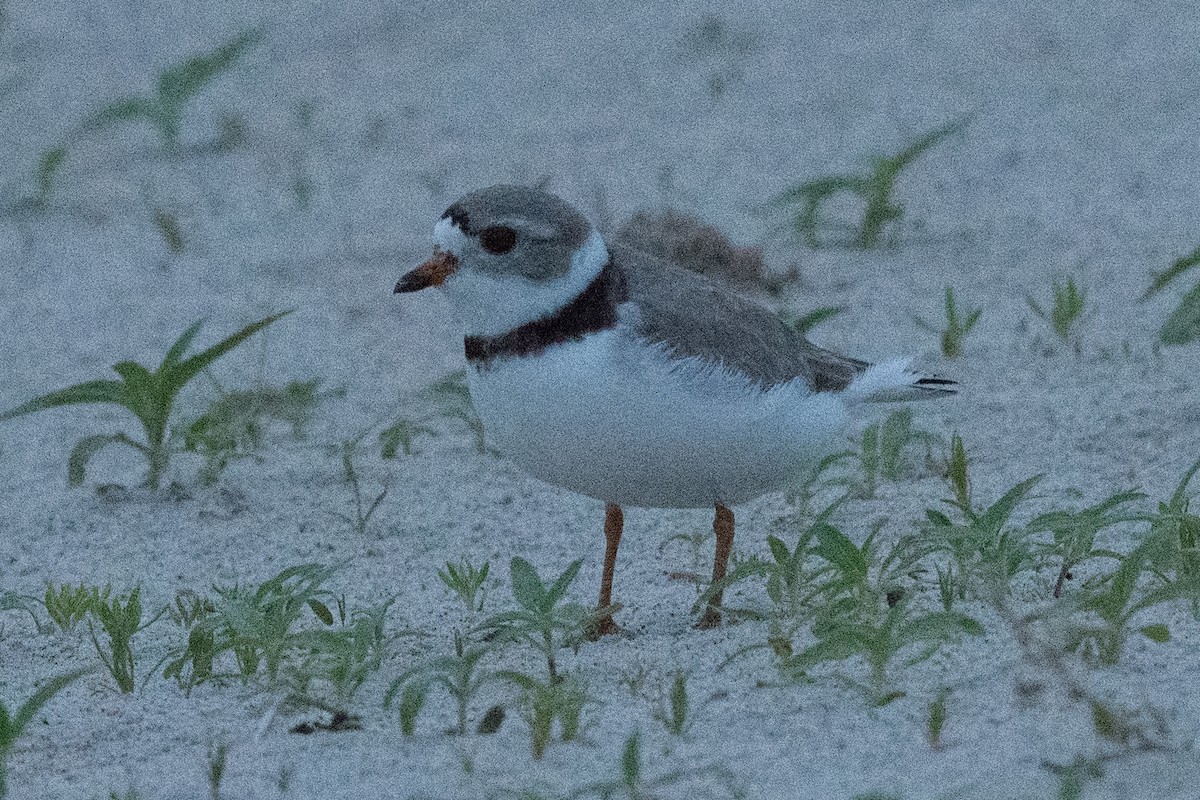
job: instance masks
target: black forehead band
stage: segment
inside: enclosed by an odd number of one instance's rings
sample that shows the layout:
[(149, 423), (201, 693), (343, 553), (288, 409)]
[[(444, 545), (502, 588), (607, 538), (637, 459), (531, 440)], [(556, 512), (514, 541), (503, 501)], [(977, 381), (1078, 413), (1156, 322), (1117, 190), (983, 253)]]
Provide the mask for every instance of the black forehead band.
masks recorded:
[(456, 204), (451, 206), (442, 214), (441, 219), (445, 219), (449, 218), (464, 234), (469, 234), (469, 218), (467, 213), (460, 205)]

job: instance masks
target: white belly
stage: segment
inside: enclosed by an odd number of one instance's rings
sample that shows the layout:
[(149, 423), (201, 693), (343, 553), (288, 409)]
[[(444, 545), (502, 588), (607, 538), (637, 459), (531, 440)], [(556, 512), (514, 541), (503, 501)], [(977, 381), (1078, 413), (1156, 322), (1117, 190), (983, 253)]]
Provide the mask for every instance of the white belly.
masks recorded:
[(762, 392), (739, 376), (696, 359), (672, 360), (610, 330), (552, 347), (536, 356), (498, 359), (480, 371), (468, 367), (469, 387), (491, 443), (536, 478), (609, 502), (630, 506), (695, 507), (739, 503), (777, 488), (828, 451), (828, 441), (847, 418), (844, 403), (836, 394), (810, 394), (801, 380)]

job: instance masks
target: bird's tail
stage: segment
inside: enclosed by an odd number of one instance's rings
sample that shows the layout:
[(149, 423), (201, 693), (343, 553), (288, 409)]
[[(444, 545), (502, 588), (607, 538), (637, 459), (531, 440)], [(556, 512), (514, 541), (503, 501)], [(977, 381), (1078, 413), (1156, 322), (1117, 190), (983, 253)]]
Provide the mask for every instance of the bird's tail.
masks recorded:
[(952, 380), (913, 372), (909, 368), (910, 359), (892, 360), (870, 365), (849, 384), (844, 391), (848, 399), (864, 402), (891, 402), (928, 399), (956, 394), (958, 384)]

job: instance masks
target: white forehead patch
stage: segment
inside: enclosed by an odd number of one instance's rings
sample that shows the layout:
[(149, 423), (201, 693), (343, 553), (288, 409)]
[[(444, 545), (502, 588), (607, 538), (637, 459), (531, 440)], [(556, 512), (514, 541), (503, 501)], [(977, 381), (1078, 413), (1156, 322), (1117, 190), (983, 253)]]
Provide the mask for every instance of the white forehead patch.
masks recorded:
[(438, 248), (459, 256), (465, 249), (466, 236), (459, 227), (451, 218), (447, 217), (439, 220), (435, 225), (434, 232), (434, 241)]

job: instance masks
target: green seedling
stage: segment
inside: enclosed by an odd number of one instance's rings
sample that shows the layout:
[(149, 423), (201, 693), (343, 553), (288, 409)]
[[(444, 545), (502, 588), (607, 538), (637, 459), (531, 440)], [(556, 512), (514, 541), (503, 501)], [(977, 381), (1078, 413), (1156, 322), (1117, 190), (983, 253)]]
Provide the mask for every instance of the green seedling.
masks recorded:
[(822, 662), (843, 660), (856, 655), (862, 656), (870, 672), (867, 685), (850, 682), (861, 689), (873, 705), (882, 706), (906, 694), (892, 687), (889, 667), (899, 653), (918, 645), (922, 646), (920, 653), (907, 661), (907, 665), (919, 663), (934, 654), (942, 644), (962, 634), (977, 636), (983, 633), (983, 626), (972, 618), (959, 612), (936, 611), (922, 614), (910, 612), (908, 596), (902, 596), (871, 620), (864, 615), (855, 617), (837, 613), (819, 616), (812, 630), (818, 642), (793, 655), (780, 659), (778, 666), (785, 679), (799, 680), (805, 677), (808, 670)]
[(951, 473), (956, 499), (944, 501), (958, 510), (964, 521), (955, 524), (944, 512), (927, 508), (924, 530), (933, 549), (948, 554), (952, 560), (958, 598), (965, 599), (968, 585), (975, 585), (978, 596), (993, 600), (1007, 597), (1012, 580), (1020, 573), (1032, 567), (1036, 560), (1028, 529), (1009, 525), (1012, 514), (1043, 476), (1035, 476), (1012, 487), (998, 500), (986, 509), (978, 510), (972, 506), (964, 473)]
[(236, 64), (246, 52), (262, 40), (262, 29), (254, 28), (244, 31), (228, 42), (205, 54), (192, 57), (161, 72), (157, 77), (155, 94), (148, 96), (133, 96), (111, 102), (83, 122), (81, 130), (87, 132), (105, 129), (117, 123), (142, 122), (152, 126), (161, 138), (164, 149), (169, 152), (178, 152), (181, 140), (185, 107), (202, 90), (218, 77)]
[(670, 734), (677, 736), (683, 735), (689, 726), (689, 701), (687, 687), (687, 677), (685, 673), (679, 672), (673, 678), (665, 712), (658, 714)]
[(1059, 777), (1059, 785), (1055, 800), (1083, 800), (1085, 785), (1090, 781), (1102, 778), (1104, 774), (1103, 763), (1100, 759), (1088, 759), (1078, 755), (1071, 764), (1060, 764), (1044, 763), (1043, 767)]
[(8, 757), (13, 747), (34, 717), (52, 698), (84, 674), (91, 672), (89, 667), (68, 672), (51, 679), (42, 685), (33, 695), (19, 706), (13, 714), (4, 703), (0, 701), (0, 800), (7, 796), (7, 767)]
[(352, 623), (336, 629), (326, 628), (301, 631), (293, 635), (291, 645), (301, 655), (298, 663), (289, 669), (285, 682), (290, 702), (322, 709), (341, 722), (336, 729), (354, 728), (358, 718), (348, 713), (354, 697), (365, 681), (381, 668), (384, 642), (384, 617), (393, 600), (389, 600), (381, 605), (355, 613)]
[[(1200, 282), (1188, 291), (1160, 329), (1159, 335), (1162, 342), (1169, 345), (1185, 344), (1200, 338)], [(1152, 273), (1152, 283), (1141, 299), (1144, 301), (1159, 292), (1181, 275), (1200, 264), (1200, 246), (1189, 254), (1176, 260), (1169, 269)]]
[(577, 647), (584, 640), (588, 626), (595, 620), (612, 613), (613, 609), (589, 610), (575, 603), (563, 602), (568, 588), (580, 569), (583, 560), (575, 560), (548, 586), (530, 563), (519, 557), (514, 557), (510, 564), (512, 595), (521, 609), (496, 614), (484, 620), (479, 626), (487, 635), (499, 640), (526, 642), (539, 652), (545, 659), (549, 681), (553, 682), (559, 679), (556, 656), (557, 651), (565, 646)]
[[(896, 155), (875, 157), (871, 172), (864, 174), (841, 174), (814, 179), (787, 190), (772, 200), (775, 206), (794, 210), (793, 225), (808, 246), (815, 249), (833, 244), (871, 250), (882, 245), (885, 231), (889, 226), (897, 226), (903, 217), (904, 207), (893, 200), (896, 180), (917, 158), (939, 143), (962, 130), (971, 118), (962, 117), (920, 137)], [(822, 207), (833, 197), (844, 193), (855, 195), (864, 203), (863, 218), (857, 226), (852, 226), (852, 237), (847, 241), (823, 242), (818, 235)], [(895, 234), (888, 243), (894, 245)]]
[(214, 745), (210, 743), (208, 750), (208, 765), (207, 774), (209, 786), (209, 794), (210, 800), (220, 800), (221, 793), (220, 789), (226, 772), (228, 756), (228, 743), (223, 742)]
[(1026, 295), (1027, 303), (1036, 315), (1049, 323), (1057, 336), (1065, 343), (1074, 343), (1077, 350), (1079, 345), (1076, 334), (1078, 325), (1084, 317), (1086, 304), (1086, 290), (1075, 283), (1074, 278), (1069, 276), (1061, 285), (1057, 280), (1052, 283), (1052, 304), (1048, 312), (1030, 295)]
[(102, 644), (90, 619), (89, 630), (95, 648), (102, 662), (123, 693), (132, 693), (135, 687), (135, 661), (132, 643), (133, 636), (156, 621), (165, 612), (165, 608), (146, 621), (142, 621), (143, 610), (140, 595), (140, 587), (136, 587), (123, 601), (120, 596), (111, 598), (106, 602), (96, 601), (89, 610), (89, 615), (97, 621), (108, 640), (107, 648)]
[(934, 700), (929, 703), (926, 727), (926, 736), (932, 750), (939, 752), (943, 749), (942, 736), (947, 718), (946, 701), (949, 693), (948, 689), (942, 688)]
[(615, 778), (588, 785), (570, 794), (569, 798), (597, 797), (607, 800), (622, 798), (626, 800), (650, 800), (661, 797), (664, 789), (697, 781), (702, 782), (692, 789), (691, 797), (714, 796), (714, 792), (723, 797), (740, 797), (744, 796), (733, 773), (722, 765), (710, 765), (672, 769), (653, 775), (647, 774), (644, 763), (640, 732), (635, 730), (626, 740), (623, 746), (619, 766), (619, 773)]
[(352, 526), (359, 536), (364, 536), (372, 517), (389, 492), (385, 485), (373, 499), (366, 503), (360, 481), (354, 462), (354, 458), (358, 443), (358, 438), (342, 442), (339, 449), (342, 463), (344, 481), (350, 487), (354, 504), (354, 517), (334, 511), (333, 513)]
[(514, 683), (523, 691), (523, 715), (530, 727), (532, 757), (539, 761), (553, 739), (554, 722), (558, 722), (560, 742), (575, 741), (579, 735), (583, 709), (590, 699), (585, 681), (576, 674), (558, 675), (550, 680), (542, 681), (519, 672), (503, 671), (497, 675)]
[(1119, 561), (1123, 555), (1108, 549), (1095, 547), (1095, 536), (1101, 530), (1121, 523), (1145, 519), (1144, 515), (1118, 514), (1114, 512), (1120, 507), (1144, 498), (1145, 494), (1130, 491), (1115, 494), (1098, 504), (1075, 512), (1057, 510), (1040, 515), (1032, 520), (1026, 528), (1029, 533), (1034, 534), (1049, 530), (1053, 536), (1053, 542), (1035, 546), (1035, 550), (1059, 559), (1061, 566), (1053, 588), (1053, 597), (1059, 598), (1065, 581), (1073, 578), (1073, 570), (1081, 563), (1092, 558), (1107, 558)]
[(183, 429), (184, 450), (202, 454), (206, 462), (199, 475), (203, 484), (213, 484), (232, 460), (253, 456), (263, 443), (269, 424), (274, 421), (290, 424), (293, 440), (301, 439), (321, 397), (317, 390), (321, 379), (292, 381), (281, 387), (265, 386), (257, 389), (227, 391), (218, 386), (220, 397), (198, 418)]
[(137, 441), (123, 433), (85, 437), (76, 444), (68, 458), (68, 483), (78, 486), (84, 479), (86, 466), (91, 457), (109, 444), (122, 444), (134, 448), (148, 460), (148, 473), (142, 485), (157, 489), (169, 462), (168, 421), (178, 394), (201, 370), (263, 328), (292, 312), (287, 311), (259, 320), (203, 351), (185, 358), (186, 351), (203, 323), (195, 322), (172, 344), (159, 367), (153, 371), (133, 361), (121, 361), (113, 367), (122, 380), (93, 380), (41, 396), (0, 415), (0, 420), (67, 405), (99, 403), (117, 404), (134, 414), (143, 427), (145, 441)]
[(923, 447), (925, 463), (933, 463), (932, 444), (937, 441), (937, 437), (913, 426), (913, 410), (905, 408), (891, 413), (881, 422), (872, 423), (864, 430), (859, 457), (863, 472), (862, 496), (869, 498), (874, 496), (879, 480), (899, 481), (910, 468), (910, 451), (917, 446)]
[(64, 632), (70, 632), (87, 617), (88, 613), (98, 606), (109, 602), (111, 589), (108, 585), (104, 587), (80, 585), (73, 587), (67, 584), (61, 584), (56, 590), (52, 584), (47, 584), (43, 602), (52, 621)]
[(816, 610), (817, 622), (838, 618), (852, 620), (875, 620), (884, 608), (896, 606), (907, 594), (906, 585), (914, 581), (923, 571), (920, 562), (933, 551), (931, 546), (916, 536), (902, 536), (885, 550), (878, 537), (882, 527), (878, 525), (859, 547), (839, 530), (827, 524), (817, 530), (818, 545), (814, 553), (828, 565), (822, 572), (821, 593), (826, 602)]
[[(1091, 586), (1084, 586), (1077, 606), (1089, 615), (1089, 620), (1075, 624), (1068, 632), (1066, 645), (1069, 650), (1081, 652), (1085, 659), (1104, 665), (1113, 665), (1118, 662), (1125, 646), (1133, 618), (1143, 612), (1165, 603), (1194, 597), (1200, 587), (1200, 582), (1194, 578), (1181, 578), (1168, 582), (1156, 581), (1153, 585), (1138, 589), (1142, 575), (1176, 546), (1169, 537), (1153, 532), (1124, 558), (1115, 573)], [(1163, 621), (1140, 626), (1137, 631), (1150, 640), (1161, 643), (1170, 640), (1170, 629)]]
[(707, 86), (712, 102), (718, 102), (731, 85), (738, 83), (743, 79), (744, 71), (741, 61), (757, 46), (753, 34), (732, 28), (723, 18), (716, 14), (706, 14), (701, 17), (683, 37), (682, 48), (686, 55), (706, 66), (708, 70)]
[(416, 719), (424, 705), (430, 690), (435, 686), (441, 686), (454, 701), (457, 709), (456, 722), (450, 733), (465, 737), (469, 731), (468, 725), (470, 705), (483, 688), (497, 679), (498, 675), (480, 669), (480, 662), (492, 649), (487, 645), (469, 645), (457, 631), (454, 638), (455, 655), (433, 658), (404, 672), (391, 683), (384, 697), (384, 707), (391, 708), (394, 704), (399, 712), (402, 733), (406, 736), (414, 735)]
[(465, 424), (470, 432), (477, 452), (483, 454), (491, 452), (487, 446), (483, 425), (471, 401), (465, 370), (459, 370), (443, 378), (417, 394), (414, 399), (416, 405), (420, 410), (417, 417), (400, 419), (380, 433), (381, 453), (386, 458), (393, 458), (401, 450), (407, 455), (415, 454), (414, 441), (418, 435), (439, 435), (439, 430), (428, 423), (441, 419), (456, 420)]
[(960, 317), (952, 287), (947, 284), (945, 292), (945, 326), (940, 329), (920, 317), (916, 318), (918, 325), (927, 330), (939, 334), (941, 351), (946, 358), (958, 358), (962, 353), (964, 342), (982, 314), (982, 308), (967, 309), (964, 315)]
[[(1174, 571), (1178, 580), (1200, 580), (1200, 517), (1190, 512), (1190, 499), (1187, 494), (1189, 484), (1200, 469), (1200, 459), (1185, 473), (1168, 502), (1160, 502), (1157, 515), (1151, 518), (1151, 537), (1166, 541), (1175, 541), (1178, 545), (1177, 549), (1167, 549), (1163, 557), (1155, 566), (1161, 571)], [(1200, 619), (1200, 595), (1192, 601), (1193, 615)]]
[(34, 211), (43, 212), (48, 207), (55, 179), (65, 162), (68, 152), (66, 144), (62, 144), (45, 150), (39, 158), (36, 170), (36, 184), (37, 188), (34, 194), (25, 201), (26, 205)]
[(818, 308), (801, 316), (790, 322), (791, 326), (800, 333), (806, 335), (818, 325), (831, 319), (844, 312), (847, 308), (840, 306), (836, 307), (824, 307)]
[(182, 253), (185, 247), (185, 240), (177, 217), (172, 213), (159, 209), (155, 209), (152, 216), (153, 223), (167, 246), (170, 252), (177, 255)]
[(471, 432), (476, 452), (483, 454), (489, 452), (486, 444), (483, 424), (474, 408), (466, 380), (465, 370), (460, 370), (434, 383), (427, 391), (427, 396), (432, 402), (437, 416), (444, 418), (462, 421)]
[[(335, 620), (327, 604), (333, 593), (321, 586), (337, 569), (317, 564), (302, 564), (287, 568), (255, 588), (236, 585), (226, 588), (214, 587), (215, 600), (207, 601), (191, 626), (186, 644), (173, 650), (163, 673), (165, 678), (174, 678), (185, 691), (210, 679), (235, 676), (248, 681), (264, 666), (268, 681), (274, 685), (285, 656), (298, 645), (295, 628), (307, 609), (328, 627)], [(232, 653), (237, 667), (236, 673), (217, 673), (216, 661), (226, 653)], [(206, 610), (210, 601), (212, 610)]]
[(490, 568), (490, 563), (486, 561), (478, 568), (465, 559), (461, 559), (458, 564), (446, 562), (444, 569), (439, 569), (437, 573), (440, 581), (462, 601), (469, 617), (473, 620), (475, 614), (481, 611), (486, 600), (487, 592), (486, 582)]

